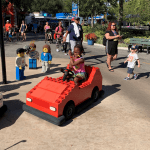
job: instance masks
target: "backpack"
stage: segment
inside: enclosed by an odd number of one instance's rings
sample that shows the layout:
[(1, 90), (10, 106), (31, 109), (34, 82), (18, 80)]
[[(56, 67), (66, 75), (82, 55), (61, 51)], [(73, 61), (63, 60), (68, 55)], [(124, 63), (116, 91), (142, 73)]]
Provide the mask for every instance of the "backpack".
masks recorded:
[(106, 44), (107, 40), (105, 36), (103, 38), (103, 45), (106, 46)]

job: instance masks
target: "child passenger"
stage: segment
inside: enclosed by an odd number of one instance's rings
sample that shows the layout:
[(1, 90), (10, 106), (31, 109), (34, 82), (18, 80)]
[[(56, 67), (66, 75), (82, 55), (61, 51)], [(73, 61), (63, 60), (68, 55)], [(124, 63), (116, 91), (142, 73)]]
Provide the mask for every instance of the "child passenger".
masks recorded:
[(77, 44), (74, 48), (74, 54), (72, 54), (72, 53), (69, 49), (70, 63), (70, 69), (72, 69), (74, 73), (74, 81), (77, 86), (79, 82), (79, 81), (83, 79), (86, 79), (86, 75), (85, 70), (84, 60), (82, 56), (81, 58), (82, 50), (82, 46), (78, 45)]
[(136, 52), (137, 52), (138, 46), (137, 45), (133, 45), (131, 48), (131, 53), (129, 54), (127, 59), (124, 63), (128, 62), (128, 66), (127, 64), (128, 69), (127, 72), (128, 74), (126, 78), (123, 79), (126, 80), (130, 80), (130, 74), (133, 74), (134, 79), (136, 80), (138, 76), (139, 75), (135, 74), (134, 74), (133, 70), (134, 72), (134, 68), (137, 60), (138, 64), (138, 69), (140, 66), (140, 61)]

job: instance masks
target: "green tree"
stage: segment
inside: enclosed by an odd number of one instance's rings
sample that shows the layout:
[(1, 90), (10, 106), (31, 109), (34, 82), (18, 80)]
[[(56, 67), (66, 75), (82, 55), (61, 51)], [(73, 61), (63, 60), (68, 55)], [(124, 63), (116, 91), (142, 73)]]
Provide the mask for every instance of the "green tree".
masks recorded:
[[(83, 18), (91, 16), (91, 27), (93, 27), (93, 19), (96, 14), (100, 14), (100, 13), (104, 12), (104, 0), (79, 0), (79, 8), (80, 16), (85, 17)], [(77, 1), (73, 1), (76, 3), (78, 3), (78, 0), (75, 0)]]
[(71, 13), (72, 11), (72, 0), (63, 0), (63, 12)]
[(31, 8), (32, 11), (36, 11), (41, 12), (39, 11), (44, 11), (48, 13), (50, 13), (54, 15), (59, 12), (62, 12), (63, 8), (63, 1), (61, 0), (33, 0)]
[(124, 20), (125, 20), (132, 23), (141, 24), (145, 24), (145, 23), (150, 21), (150, 1), (148, 0), (131, 0), (133, 1), (128, 1), (124, 3), (124, 12), (123, 10), (124, 15), (122, 16), (124, 16)]

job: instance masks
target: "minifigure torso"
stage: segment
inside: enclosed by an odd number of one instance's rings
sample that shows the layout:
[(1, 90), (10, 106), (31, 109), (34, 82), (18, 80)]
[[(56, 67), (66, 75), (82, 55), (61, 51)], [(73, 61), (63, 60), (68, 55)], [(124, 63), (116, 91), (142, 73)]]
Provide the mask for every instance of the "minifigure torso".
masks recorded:
[(29, 58), (32, 59), (38, 59), (39, 57), (39, 52), (34, 50), (35, 51), (30, 51), (29, 54)]
[(51, 61), (52, 59), (52, 57), (50, 53), (46, 53), (42, 52), (41, 55), (41, 60), (44, 61)]
[(16, 57), (16, 66), (18, 67), (22, 66), (20, 67), (25, 67), (26, 61), (25, 62), (25, 57)]

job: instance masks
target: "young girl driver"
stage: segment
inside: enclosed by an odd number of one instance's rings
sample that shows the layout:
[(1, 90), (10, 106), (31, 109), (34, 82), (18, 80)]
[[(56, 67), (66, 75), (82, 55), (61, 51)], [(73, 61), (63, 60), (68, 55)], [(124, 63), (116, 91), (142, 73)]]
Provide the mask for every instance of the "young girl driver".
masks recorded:
[(74, 75), (74, 81), (77, 86), (80, 79), (81, 80), (86, 78), (85, 73), (85, 69), (84, 60), (82, 56), (81, 58), (82, 51), (82, 47), (80, 45), (76, 45), (74, 48), (74, 54), (73, 56), (71, 51), (69, 51), (70, 61), (70, 62), (69, 66), (70, 64), (70, 69), (73, 69)]

